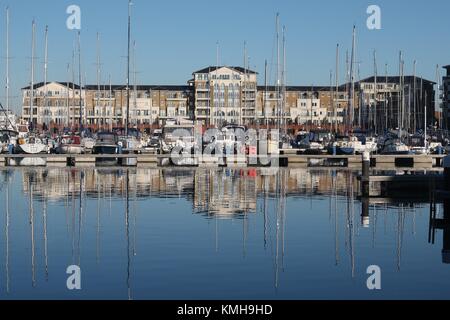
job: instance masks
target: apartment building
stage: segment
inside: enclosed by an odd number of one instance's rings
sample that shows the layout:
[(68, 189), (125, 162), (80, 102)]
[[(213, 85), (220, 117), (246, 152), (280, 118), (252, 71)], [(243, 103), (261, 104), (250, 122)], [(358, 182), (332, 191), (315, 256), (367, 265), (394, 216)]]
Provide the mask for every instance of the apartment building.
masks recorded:
[(190, 82), (194, 92), (195, 120), (207, 125), (240, 124), (251, 124), (256, 122), (257, 72), (239, 67), (223, 67), (210, 67), (199, 70), (193, 73), (194, 78)]

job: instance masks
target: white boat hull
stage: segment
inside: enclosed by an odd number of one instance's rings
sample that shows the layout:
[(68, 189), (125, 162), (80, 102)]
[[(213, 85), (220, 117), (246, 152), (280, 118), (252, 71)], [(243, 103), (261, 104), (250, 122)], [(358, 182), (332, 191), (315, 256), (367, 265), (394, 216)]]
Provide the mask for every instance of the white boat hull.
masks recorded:
[(61, 147), (61, 153), (64, 154), (82, 154), (84, 151), (83, 147), (79, 146), (68, 145), (64, 145), (62, 146)]
[(37, 143), (38, 144), (26, 144), (20, 145), (20, 148), (24, 153), (29, 154), (39, 154), (45, 152), (47, 147), (45, 144), (41, 144)]

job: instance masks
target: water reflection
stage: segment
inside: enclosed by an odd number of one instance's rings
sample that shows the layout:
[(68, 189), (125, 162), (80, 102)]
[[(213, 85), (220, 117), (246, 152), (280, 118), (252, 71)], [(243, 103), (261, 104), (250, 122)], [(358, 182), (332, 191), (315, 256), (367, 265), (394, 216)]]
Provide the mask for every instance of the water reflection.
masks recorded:
[[(366, 262), (375, 256), (382, 263), (395, 262), (396, 272), (401, 272), (405, 245), (409, 248), (407, 259), (413, 260), (423, 255), (423, 239), (417, 239), (418, 229), (428, 231), (428, 204), (417, 202), (359, 198), (358, 172), (348, 170), (308, 169), (146, 169), (142, 168), (122, 169), (93, 168), (89, 169), (34, 169), (0, 170), (0, 186), (4, 204), (4, 268), (5, 290), (0, 292), (0, 297), (9, 298), (13, 287), (15, 296), (36, 297), (19, 278), (28, 278), (19, 270), (31, 268), (31, 288), (44, 287), (48, 297), (54, 297), (55, 281), (61, 278), (59, 267), (74, 264), (83, 267), (93, 280), (105, 273), (105, 263), (116, 264), (108, 275), (123, 279), (110, 286), (111, 292), (82, 293), (81, 298), (103, 298), (102, 293), (117, 298), (125, 285), (128, 299), (154, 297), (192, 298), (182, 294), (188, 292), (173, 286), (158, 292), (149, 293), (143, 285), (149, 276), (158, 284), (157, 276), (166, 279), (172, 270), (174, 279), (190, 267), (171, 263), (180, 262), (193, 266), (201, 263), (204, 273), (212, 274), (213, 260), (229, 264), (217, 268), (219, 273), (232, 272), (239, 283), (239, 272), (247, 272), (247, 277), (253, 277), (253, 288), (241, 288), (232, 280), (196, 279), (206, 286), (219, 282), (226, 298), (240, 298), (232, 289), (238, 288), (264, 298), (295, 298), (299, 295), (291, 282), (301, 279), (307, 282), (309, 278), (303, 278), (302, 273), (306, 268), (313, 278), (322, 277), (342, 281), (342, 275), (353, 281), (365, 276)], [(434, 244), (436, 231), (444, 228), (444, 242), (443, 261), (447, 263), (450, 244), (448, 233), (448, 220), (439, 220), (438, 208), (430, 216), (429, 240)], [(11, 239), (16, 249), (29, 252), (30, 261), (14, 260), (16, 285), (11, 279)], [(214, 233), (213, 253), (207, 251), (209, 225)], [(257, 282), (266, 283), (268, 266), (272, 277), (272, 292)], [(190, 211), (194, 216), (175, 213), (168, 208), (176, 207), (182, 212)], [(26, 222), (21, 215), (26, 202), (28, 214)], [(166, 232), (167, 225), (172, 227), (180, 234)], [(196, 288), (199, 297), (208, 298), (200, 288)], [(350, 297), (359, 290), (353, 289), (346, 292)], [(328, 247), (333, 247), (334, 255), (328, 255)], [(339, 294), (328, 296), (324, 293), (324, 297), (342, 298)], [(188, 252), (199, 260), (191, 262)], [(11, 234), (11, 220), (17, 232)], [(261, 271), (252, 274), (245, 267)], [(154, 271), (154, 275), (143, 272), (147, 268)], [(428, 267), (435, 268), (436, 264), (430, 261)], [(168, 252), (181, 257), (165, 256)], [(241, 257), (235, 256), (235, 251), (241, 251)], [(65, 298), (68, 292), (58, 291)], [(240, 263), (245, 266), (238, 267), (232, 263)], [(163, 255), (166, 260), (158, 261)], [(194, 279), (182, 279), (187, 282)]]

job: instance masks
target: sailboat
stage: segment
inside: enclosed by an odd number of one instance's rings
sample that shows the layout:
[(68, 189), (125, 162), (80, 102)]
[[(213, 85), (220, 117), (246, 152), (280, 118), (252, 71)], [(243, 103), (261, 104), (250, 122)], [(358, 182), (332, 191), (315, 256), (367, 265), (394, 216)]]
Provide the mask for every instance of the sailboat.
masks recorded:
[[(48, 147), (40, 138), (30, 132), (27, 137), (18, 140), (18, 144), (16, 149), (16, 153), (35, 154), (46, 152)], [(33, 19), (32, 26), (32, 44), (31, 67), (31, 74), (30, 97), (30, 111), (31, 115), (33, 114), (34, 104), (34, 93), (35, 89), (34, 78), (35, 42), (35, 36), (36, 24)], [(29, 122), (33, 123), (33, 118), (31, 118)]]
[[(139, 132), (135, 132), (138, 130), (130, 130), (130, 91), (130, 72), (131, 38), (131, 8), (132, 4), (131, 0), (129, 0), (128, 9), (128, 40), (127, 47), (128, 45), (127, 58), (127, 86), (126, 84), (127, 99), (125, 129), (124, 136), (119, 138), (122, 147), (125, 152), (132, 152), (136, 153), (142, 146), (140, 140)], [(135, 44), (134, 42), (133, 51), (133, 56), (135, 51)], [(134, 93), (137, 94), (136, 89), (136, 83)], [(133, 162), (132, 158), (126, 160)], [(135, 63), (135, 57), (133, 62)]]
[(6, 66), (6, 110), (4, 109), (2, 104), (0, 102), (0, 107), (1, 111), (4, 115), (5, 119), (4, 123), (1, 124), (0, 131), (0, 152), (12, 152), (11, 147), (17, 143), (17, 137), (20, 135), (15, 124), (11, 119), (9, 100), (9, 86), (10, 88), (9, 79), (9, 26), (10, 22), (9, 17), (9, 6), (6, 9)]

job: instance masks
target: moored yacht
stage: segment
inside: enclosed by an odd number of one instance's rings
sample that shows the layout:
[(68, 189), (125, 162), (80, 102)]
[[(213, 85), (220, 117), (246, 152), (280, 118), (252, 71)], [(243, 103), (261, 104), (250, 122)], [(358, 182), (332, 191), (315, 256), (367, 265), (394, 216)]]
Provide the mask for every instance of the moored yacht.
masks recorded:
[[(97, 133), (97, 137), (96, 142), (92, 150), (92, 154), (97, 155), (113, 155), (120, 154), (119, 150), (118, 139), (117, 135), (112, 132), (101, 132)], [(96, 158), (96, 163), (100, 165), (118, 165), (118, 158), (111, 158)]]
[(18, 139), (18, 144), (16, 148), (16, 153), (35, 154), (46, 153), (48, 148), (48, 145), (42, 141), (43, 140), (38, 137), (33, 135), (30, 135), (29, 137), (23, 138)]

